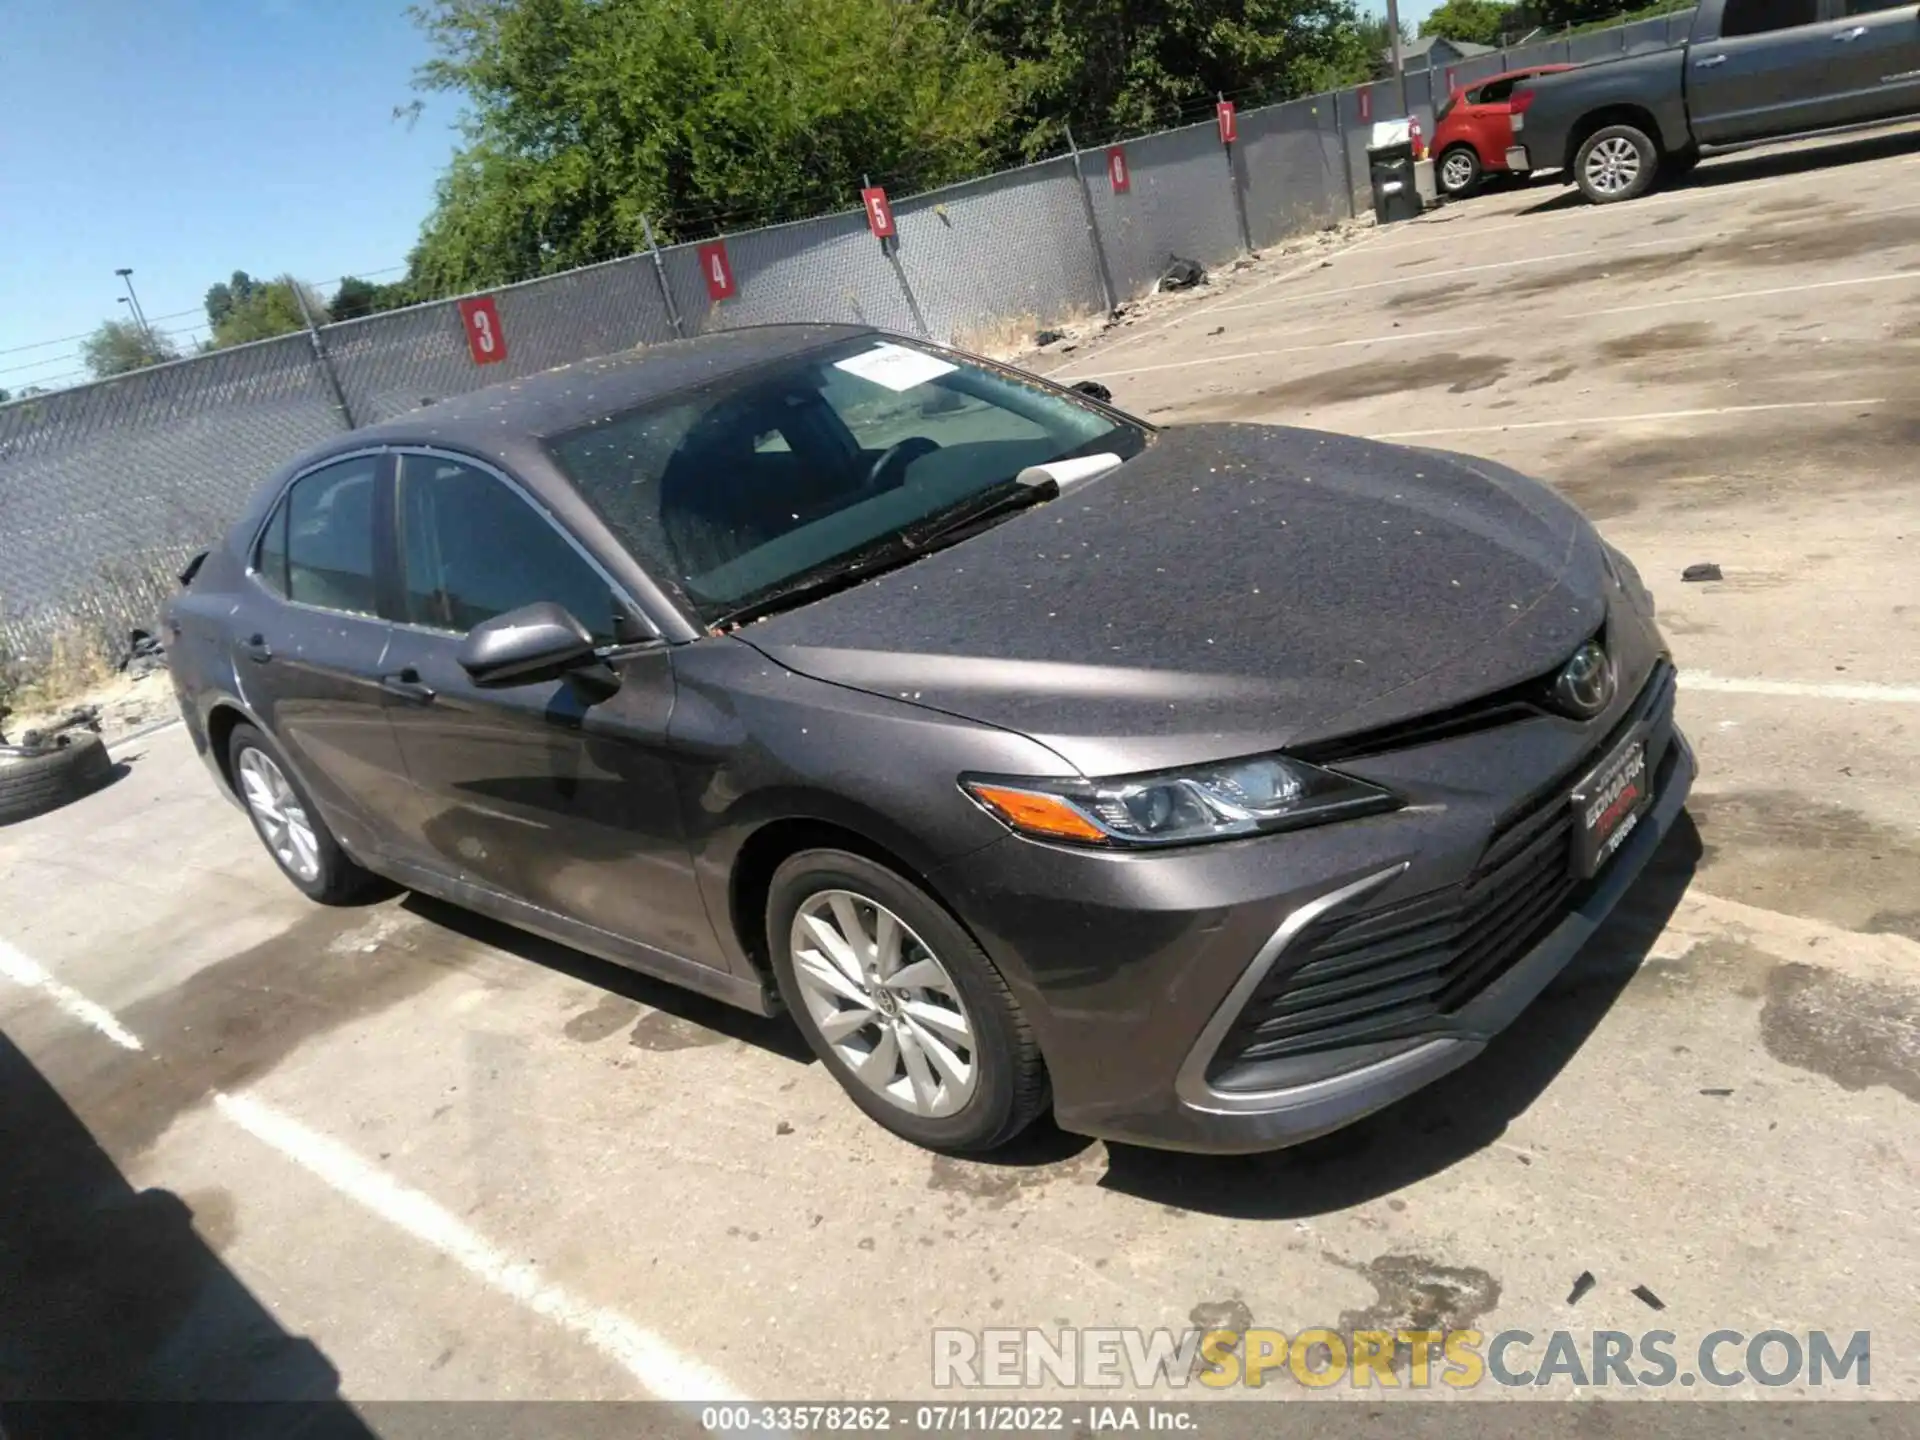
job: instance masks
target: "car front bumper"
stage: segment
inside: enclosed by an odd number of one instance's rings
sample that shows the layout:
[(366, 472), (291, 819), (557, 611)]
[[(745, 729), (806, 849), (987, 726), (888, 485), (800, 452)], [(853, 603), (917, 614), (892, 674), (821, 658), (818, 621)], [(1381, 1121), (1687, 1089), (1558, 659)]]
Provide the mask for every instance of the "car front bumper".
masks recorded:
[[(1255, 840), (1157, 854), (1073, 852), (1010, 838), (930, 876), (1000, 966), (1042, 1044), (1053, 1084), (1057, 1122), (1067, 1130), (1164, 1148), (1221, 1153), (1255, 1152), (1293, 1145), (1339, 1128), (1399, 1100), (1473, 1058), (1562, 970), (1632, 886), (1682, 811), (1697, 768), (1690, 748), (1672, 721), (1672, 671), (1664, 666), (1633, 696), (1588, 728), (1544, 718), (1455, 738), (1344, 767), (1399, 789), (1411, 802), (1401, 812)], [(1471, 883), (1501, 821), (1526, 796), (1556, 797), (1591, 757), (1637, 725), (1657, 735), (1652, 798), (1632, 834), (1597, 874), (1525, 932), (1531, 939), (1460, 1003), (1361, 1038), (1334, 1040), (1278, 1060), (1221, 1069), (1222, 1044), (1270, 972), (1284, 994), (1321, 917), (1421, 906)]]

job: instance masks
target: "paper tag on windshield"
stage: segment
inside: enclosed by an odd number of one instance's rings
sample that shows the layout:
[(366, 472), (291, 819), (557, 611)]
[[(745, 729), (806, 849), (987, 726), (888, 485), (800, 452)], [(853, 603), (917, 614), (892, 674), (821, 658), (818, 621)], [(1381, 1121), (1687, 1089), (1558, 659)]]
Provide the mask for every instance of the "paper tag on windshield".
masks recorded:
[(888, 343), (882, 343), (869, 350), (835, 363), (835, 367), (895, 392), (903, 392), (940, 376), (957, 371), (957, 366), (931, 354)]

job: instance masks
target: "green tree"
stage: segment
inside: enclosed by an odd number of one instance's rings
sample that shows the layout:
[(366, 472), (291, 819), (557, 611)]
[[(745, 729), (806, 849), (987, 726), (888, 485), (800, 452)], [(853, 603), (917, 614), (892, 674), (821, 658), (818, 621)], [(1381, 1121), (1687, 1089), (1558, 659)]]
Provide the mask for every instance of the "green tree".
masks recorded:
[(1448, 0), (1428, 15), (1421, 25), (1421, 35), (1493, 46), (1500, 45), (1506, 35), (1526, 28), (1518, 23), (1517, 7), (1494, 0)]
[(417, 303), (410, 285), (405, 281), (379, 285), (350, 275), (342, 278), (326, 309), (334, 322), (355, 319)]
[(1205, 117), (1219, 92), (1246, 106), (1329, 89), (1366, 77), (1372, 65), (1366, 29), (1350, 0), (935, 0), (936, 4), (977, 32), (1012, 63), (1018, 104), (1018, 146), (1029, 158), (1060, 149), (1069, 123), (1083, 144)]
[(307, 326), (299, 302), (303, 296), (317, 324), (329, 317), (325, 306), (305, 286), (296, 294), (297, 281), (288, 275), (272, 281), (259, 281), (243, 271), (236, 271), (229, 282), (212, 286), (207, 293), (206, 308), (212, 333), (206, 348), (217, 349), (299, 331)]
[(243, 270), (235, 270), (227, 282), (219, 282), (210, 287), (205, 295), (204, 304), (209, 324), (217, 330), (231, 315), (236, 307), (248, 304), (262, 284)]
[(1004, 154), (1011, 92), (1008, 66), (968, 26), (921, 0), (423, 0), (414, 10), (437, 54), (419, 75), (424, 88), (458, 95), (466, 106), (465, 143), (442, 181), (409, 270), (416, 292), (428, 296), (554, 271), (640, 248), (644, 212), (669, 239), (711, 233), (720, 226), (849, 204), (864, 173), (902, 193), (978, 173)]
[(95, 379), (102, 379), (179, 358), (178, 351), (164, 335), (149, 332), (135, 320), (106, 320), (82, 342), (81, 353), (83, 361)]

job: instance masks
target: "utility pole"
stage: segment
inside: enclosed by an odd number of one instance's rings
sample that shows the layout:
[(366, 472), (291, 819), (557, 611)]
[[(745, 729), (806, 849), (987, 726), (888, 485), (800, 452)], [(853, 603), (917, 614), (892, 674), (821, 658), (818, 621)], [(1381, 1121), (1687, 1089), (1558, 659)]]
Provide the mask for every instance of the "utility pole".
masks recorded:
[(1392, 65), (1401, 116), (1410, 116), (1405, 76), (1402, 37), (1397, 0), (1386, 0), (1386, 14), (1390, 40)]
[(154, 346), (153, 334), (141, 308), (131, 280), (132, 271), (130, 267), (117, 268), (115, 272), (122, 279), (128, 293), (128, 302), (150, 348)]

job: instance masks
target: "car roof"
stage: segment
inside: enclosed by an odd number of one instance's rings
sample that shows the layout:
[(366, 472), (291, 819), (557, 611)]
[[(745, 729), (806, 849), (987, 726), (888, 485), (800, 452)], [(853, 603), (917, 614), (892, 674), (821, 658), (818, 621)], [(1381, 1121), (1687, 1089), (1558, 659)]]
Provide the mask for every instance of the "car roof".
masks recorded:
[(679, 391), (837, 341), (882, 333), (863, 325), (792, 324), (743, 327), (586, 360), (433, 402), (391, 420), (349, 432), (302, 458), (301, 469), (331, 454), (382, 445), (436, 444), (507, 463), (524, 454), (530, 440), (560, 433)]

